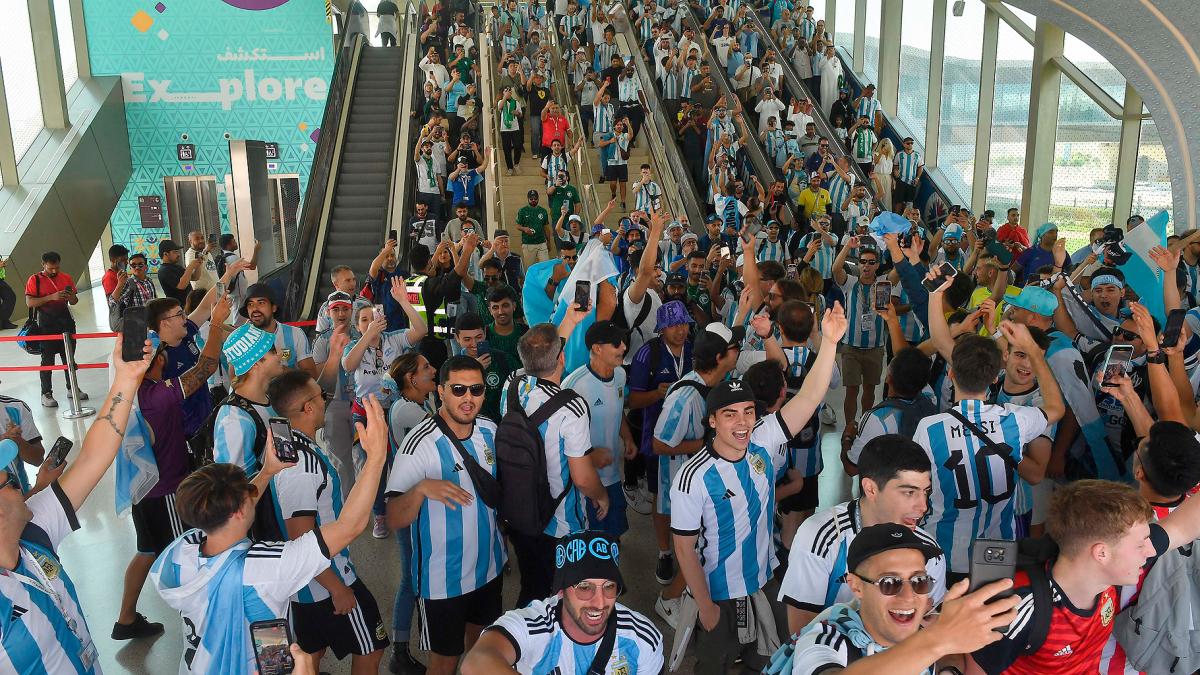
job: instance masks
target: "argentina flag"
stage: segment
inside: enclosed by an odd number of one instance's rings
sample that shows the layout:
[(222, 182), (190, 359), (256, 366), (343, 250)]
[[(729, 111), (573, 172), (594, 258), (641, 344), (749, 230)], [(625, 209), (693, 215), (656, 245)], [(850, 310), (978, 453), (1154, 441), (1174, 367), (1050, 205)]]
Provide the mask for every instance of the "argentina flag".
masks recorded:
[(152, 435), (147, 424), (135, 403), (125, 435), (115, 461), (116, 471), (115, 507), (118, 515), (123, 515), (134, 504), (139, 502), (159, 482), (159, 473), (152, 447)]

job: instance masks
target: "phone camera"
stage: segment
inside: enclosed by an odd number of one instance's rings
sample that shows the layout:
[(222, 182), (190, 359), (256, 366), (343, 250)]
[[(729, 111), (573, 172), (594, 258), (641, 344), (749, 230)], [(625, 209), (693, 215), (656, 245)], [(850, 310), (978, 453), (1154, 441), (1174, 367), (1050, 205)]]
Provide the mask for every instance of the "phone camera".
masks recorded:
[(1005, 563), (1005, 550), (1002, 548), (986, 548), (984, 552), (984, 561), (988, 563), (1001, 564)]

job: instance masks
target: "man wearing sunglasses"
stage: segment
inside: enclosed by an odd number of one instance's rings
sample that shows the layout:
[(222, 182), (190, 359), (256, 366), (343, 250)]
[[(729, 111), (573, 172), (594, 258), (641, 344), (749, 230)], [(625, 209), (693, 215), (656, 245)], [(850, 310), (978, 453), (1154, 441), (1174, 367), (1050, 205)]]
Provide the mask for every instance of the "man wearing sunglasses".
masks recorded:
[(505, 613), (483, 633), (463, 662), (462, 675), (493, 675), (509, 673), (549, 672), (568, 673), (586, 672), (607, 675), (657, 675), (663, 667), (663, 641), (661, 632), (644, 616), (616, 602), (616, 598), (626, 588), (619, 568), (619, 543), (600, 531), (575, 532), (560, 541), (556, 548), (553, 596), (533, 601), (530, 605)]
[[(175, 378), (163, 375), (170, 359), (166, 343), (160, 343), (137, 391), (138, 406), (150, 432), (151, 446), (158, 473), (158, 482), (131, 509), (136, 539), (136, 550), (127, 567), (120, 610), (111, 634), (113, 640), (123, 640), (154, 636), (164, 631), (162, 624), (149, 622), (136, 609), (138, 599), (155, 558), (187, 529), (175, 509), (175, 491), (191, 470), (184, 422), (186, 398), (207, 388), (207, 380), (216, 371), (221, 348), (221, 340), (209, 340), (191, 369)], [(213, 321), (222, 326), (232, 310), (227, 296), (213, 310)]]
[[(821, 612), (837, 602), (850, 602), (855, 596), (846, 578), (847, 550), (865, 528), (884, 523), (892, 523), (906, 526), (932, 551), (936, 546), (935, 540), (918, 526), (928, 511), (928, 497), (931, 491), (931, 464), (923, 449), (908, 438), (895, 434), (878, 436), (867, 443), (858, 459), (862, 497), (845, 502), (804, 521), (793, 538), (786, 573), (780, 587), (779, 600), (787, 605), (789, 633), (797, 634)], [(929, 592), (933, 603), (940, 602), (945, 592), (946, 562), (940, 551), (927, 557), (925, 572), (932, 581)]]
[(961, 657), (953, 666), (942, 659), (973, 651), (998, 640), (1002, 635), (994, 630), (1007, 625), (1016, 619), (1015, 596), (984, 604), (996, 594), (1012, 586), (1012, 580), (996, 581), (966, 596), (968, 581), (962, 580), (948, 592), (940, 613), (926, 629), (920, 625), (935, 603), (931, 596), (936, 582), (926, 570), (928, 561), (942, 554), (941, 550), (906, 526), (895, 523), (883, 523), (862, 528), (847, 550), (845, 580), (857, 602), (835, 604), (820, 614), (797, 639), (790, 672), (797, 675), (814, 675), (832, 670), (847, 674), (883, 673), (960, 674)]
[(508, 556), (498, 528), (494, 509), (485, 504), (465, 462), (472, 461), (494, 477), (496, 470), (494, 439), (497, 424), (480, 415), (486, 391), (483, 368), (475, 358), (462, 354), (448, 358), (440, 369), (438, 390), (442, 404), (436, 413), (412, 429), (401, 443), (386, 483), (388, 525), (394, 529), (411, 528), (413, 558), (404, 567), (414, 571), (424, 643), (429, 645), (429, 675), (452, 675), (467, 645), (474, 643), (482, 629), (502, 615), (502, 571)]
[[(876, 387), (881, 382), (885, 349), (884, 344), (888, 335), (883, 316), (874, 309), (873, 285), (878, 279), (880, 253), (878, 248), (865, 246), (872, 242), (870, 235), (858, 236), (851, 235), (833, 262), (832, 279), (846, 297), (846, 315), (850, 325), (838, 350), (842, 359), (841, 367), (845, 386), (844, 415), (848, 425), (857, 418), (861, 390), (861, 410), (870, 410), (874, 404)], [(857, 274), (847, 272), (846, 261), (851, 251), (858, 251)]]
[[(290, 370), (273, 379), (268, 386), (268, 396), (276, 412), (288, 419), (299, 461), (281, 470), (273, 480), (288, 540), (299, 539), (308, 532), (336, 521), (344, 509), (339, 476), (328, 452), (315, 440), (326, 419), (326, 407), (329, 397), (309, 374), (300, 370)], [(332, 553), (329, 567), (320, 573), (292, 598), (291, 615), (297, 643), (311, 658), (318, 671), (323, 654), (330, 648), (338, 660), (352, 654), (352, 669), (362, 672), (377, 672), (388, 640), (375, 598), (357, 574), (346, 547)]]
[[(10, 472), (0, 468), (0, 603), (4, 608), (4, 629), (0, 634), (0, 662), (5, 663), (5, 672), (90, 673), (97, 672), (97, 649), (84, 616), (77, 591), (60, 558), (61, 543), (72, 532), (81, 528), (77, 514), (120, 451), (136, 391), (149, 362), (148, 352), (142, 360), (127, 362), (121, 358), (121, 340), (117, 340), (112, 359), (113, 384), (89, 427), (78, 454), (68, 470), (46, 488), (27, 498)], [(0, 442), (0, 467), (8, 467), (19, 452), (14, 442)]]

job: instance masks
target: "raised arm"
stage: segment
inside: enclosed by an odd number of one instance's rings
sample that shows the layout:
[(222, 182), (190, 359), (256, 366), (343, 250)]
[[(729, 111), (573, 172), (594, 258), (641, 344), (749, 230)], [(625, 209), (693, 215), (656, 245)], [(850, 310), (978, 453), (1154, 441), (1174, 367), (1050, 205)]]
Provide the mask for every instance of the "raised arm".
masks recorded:
[(800, 390), (779, 410), (779, 415), (787, 429), (795, 431), (801, 430), (823, 402), (828, 392), (835, 362), (838, 342), (845, 333), (848, 327), (847, 320), (840, 302), (836, 302), (825, 311), (821, 324), (821, 343), (815, 363), (806, 376)]

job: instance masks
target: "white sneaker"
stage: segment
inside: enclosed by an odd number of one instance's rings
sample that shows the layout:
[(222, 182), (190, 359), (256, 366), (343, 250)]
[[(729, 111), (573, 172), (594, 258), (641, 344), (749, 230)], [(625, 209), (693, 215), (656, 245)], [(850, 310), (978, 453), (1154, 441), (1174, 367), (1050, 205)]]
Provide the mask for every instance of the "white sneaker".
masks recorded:
[(835, 410), (830, 405), (823, 405), (819, 414), (821, 424), (826, 425), (836, 425), (838, 420)]
[(58, 403), (54, 397), (50, 394), (43, 394), (41, 397), (41, 403), (43, 407), (50, 408), (54, 408), (58, 407)]
[(658, 594), (655, 604), (655, 611), (673, 630), (677, 630), (678, 616), (681, 602), (681, 598), (669, 599), (664, 598), (662, 594)]
[(390, 532), (385, 522), (384, 516), (374, 516), (374, 522), (372, 532), (372, 536), (377, 539), (385, 539), (389, 536)]
[(641, 515), (647, 515), (651, 513), (653, 506), (653, 501), (649, 496), (647, 490), (639, 484), (636, 488), (625, 488), (625, 494), (629, 507)]

